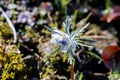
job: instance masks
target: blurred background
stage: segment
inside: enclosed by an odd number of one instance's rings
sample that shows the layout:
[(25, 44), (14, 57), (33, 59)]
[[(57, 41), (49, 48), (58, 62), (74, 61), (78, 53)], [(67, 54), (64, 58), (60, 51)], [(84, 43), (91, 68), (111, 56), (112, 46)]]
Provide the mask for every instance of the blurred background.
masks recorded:
[[(119, 50), (120, 42), (120, 1), (118, 0), (0, 0), (0, 79), (3, 80), (70, 80), (70, 69), (69, 64), (67, 61), (68, 58), (65, 52), (56, 51), (56, 46), (50, 42), (52, 36), (51, 35), (50, 31), (45, 28), (46, 25), (54, 29), (58, 29), (59, 30), (64, 31), (64, 27), (62, 24), (65, 20), (68, 15), (72, 20), (71, 24), (73, 27), (69, 28), (71, 32), (78, 29), (83, 27), (86, 23), (90, 23), (89, 27), (84, 31), (83, 36), (80, 36), (81, 42), (94, 47), (90, 48), (85, 47), (82, 51), (80, 47), (75, 51), (77, 55), (74, 56), (75, 60), (74, 68), (75, 74), (75, 80), (119, 80), (119, 58), (120, 48)], [(104, 58), (109, 56), (109, 60), (115, 60), (115, 63), (118, 67), (114, 69), (113, 68), (107, 68), (113, 66), (114, 62), (108, 61), (111, 63), (105, 63)], [(105, 56), (101, 58), (101, 56), (105, 51)], [(110, 45), (117, 47), (118, 48), (109, 47)], [(54, 52), (55, 54), (51, 56), (50, 53)], [(117, 53), (117, 60), (116, 56)]]

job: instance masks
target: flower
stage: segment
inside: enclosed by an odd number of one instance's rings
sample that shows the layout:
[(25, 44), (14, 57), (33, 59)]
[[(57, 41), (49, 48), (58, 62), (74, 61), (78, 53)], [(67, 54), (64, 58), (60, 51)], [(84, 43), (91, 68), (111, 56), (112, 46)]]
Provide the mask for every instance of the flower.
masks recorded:
[(40, 12), (39, 13), (44, 16), (44, 15), (48, 14), (46, 13), (53, 10), (53, 6), (52, 3), (48, 2), (42, 2), (39, 7)]
[(73, 19), (69, 18), (69, 15), (66, 19), (65, 23), (63, 23), (63, 24), (65, 31), (65, 32), (59, 30), (55, 30), (46, 26), (46, 28), (50, 30), (52, 33), (52, 35), (51, 42), (59, 45), (60, 46), (60, 50), (63, 52), (67, 52), (68, 57), (69, 59), (67, 60), (71, 61), (72, 57), (73, 54), (74, 56), (74, 52), (78, 46), (79, 49), (81, 45), (82, 48), (83, 46), (90, 47), (87, 45), (82, 43), (81, 39), (80, 41), (80, 36), (83, 34), (84, 30), (84, 29), (88, 27), (89, 23), (87, 24), (83, 27), (81, 29), (70, 32), (70, 28), (72, 27), (71, 24), (71, 20)]
[(71, 40), (70, 35), (58, 30), (53, 30), (58, 33), (53, 33), (52, 36), (51, 42), (57, 44), (61, 45), (60, 46), (60, 50), (63, 52), (67, 52), (70, 46), (73, 47), (71, 48), (75, 50), (76, 48), (76, 47), (73, 41)]

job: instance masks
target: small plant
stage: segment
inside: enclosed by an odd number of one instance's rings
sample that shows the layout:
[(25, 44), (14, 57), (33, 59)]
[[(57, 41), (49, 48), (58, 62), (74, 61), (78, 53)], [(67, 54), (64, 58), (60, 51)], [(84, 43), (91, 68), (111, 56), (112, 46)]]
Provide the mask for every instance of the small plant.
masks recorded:
[(57, 49), (63, 52), (66, 52), (69, 64), (70, 64), (71, 72), (71, 80), (74, 80), (74, 67), (73, 69), (74, 60), (73, 56), (75, 55), (75, 51), (76, 49), (81, 47), (82, 49), (85, 45), (85, 47), (91, 47), (81, 42), (83, 41), (80, 40), (80, 36), (82, 36), (84, 31), (84, 29), (86, 29), (88, 27), (89, 23), (85, 25), (85, 26), (78, 30), (72, 31), (70, 31), (71, 27), (72, 27), (71, 23), (72, 19), (69, 17), (67, 17), (65, 21), (65, 23), (63, 23), (64, 28), (65, 32), (59, 30), (55, 30), (46, 26), (46, 28), (52, 32), (52, 37), (51, 42), (52, 42), (58, 45), (59, 48)]

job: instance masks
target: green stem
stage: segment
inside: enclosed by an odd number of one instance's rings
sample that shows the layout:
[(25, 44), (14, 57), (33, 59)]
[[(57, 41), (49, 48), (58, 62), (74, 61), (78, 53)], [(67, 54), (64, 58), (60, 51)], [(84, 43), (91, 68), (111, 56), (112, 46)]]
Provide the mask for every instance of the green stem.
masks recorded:
[(12, 8), (13, 20), (15, 20), (16, 19), (14, 6), (14, 0), (12, 0), (12, 4), (13, 8)]
[(110, 12), (110, 0), (106, 0), (105, 5), (105, 6), (108, 11), (108, 13), (107, 13), (109, 16)]
[(67, 4), (65, 7), (65, 16), (67, 16)]

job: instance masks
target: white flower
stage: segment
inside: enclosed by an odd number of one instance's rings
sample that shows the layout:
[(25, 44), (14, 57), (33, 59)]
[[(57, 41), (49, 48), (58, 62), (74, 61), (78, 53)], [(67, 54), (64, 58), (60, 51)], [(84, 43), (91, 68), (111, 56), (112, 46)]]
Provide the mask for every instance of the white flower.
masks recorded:
[(65, 32), (59, 30), (55, 30), (46, 26), (46, 28), (52, 32), (52, 35), (51, 42), (56, 44), (60, 46), (60, 50), (63, 52), (66, 52), (67, 53), (68, 61), (68, 63), (69, 61), (71, 65), (72, 63), (73, 58), (72, 55), (74, 55), (74, 52), (78, 46), (79, 49), (81, 45), (82, 48), (83, 46), (90, 47), (87, 45), (83, 44), (81, 40), (80, 41), (80, 37), (83, 33), (85, 28), (88, 28), (86, 27), (90, 24), (89, 23), (87, 24), (83, 27), (81, 29), (70, 32), (71, 24), (71, 18), (67, 17), (65, 23), (63, 23), (64, 29), (65, 27)]
[[(57, 44), (61, 45), (60, 46), (60, 50), (61, 48), (62, 52), (67, 52), (69, 47), (70, 46), (74, 48), (72, 49), (76, 49), (75, 45), (74, 47), (75, 43), (74, 45), (73, 43), (70, 39), (70, 36), (67, 34), (63, 32), (58, 30), (53, 30), (58, 33), (51, 34), (53, 35), (52, 36), (51, 42)], [(71, 46), (71, 44), (72, 44), (72, 45)]]
[(63, 23), (63, 25), (65, 28), (65, 32), (58, 30), (54, 30), (49, 28), (49, 30), (51, 30), (53, 32), (51, 42), (59, 45), (60, 46), (60, 50), (63, 52), (68, 52), (69, 49), (72, 49), (72, 51), (76, 50), (76, 47), (83, 46), (88, 46), (82, 43), (81, 42), (79, 38), (80, 35), (83, 35), (81, 34), (84, 30), (89, 24), (89, 23), (79, 30), (78, 30), (71, 32), (70, 33), (71, 22), (71, 18), (67, 17), (66, 22), (67, 23)]

